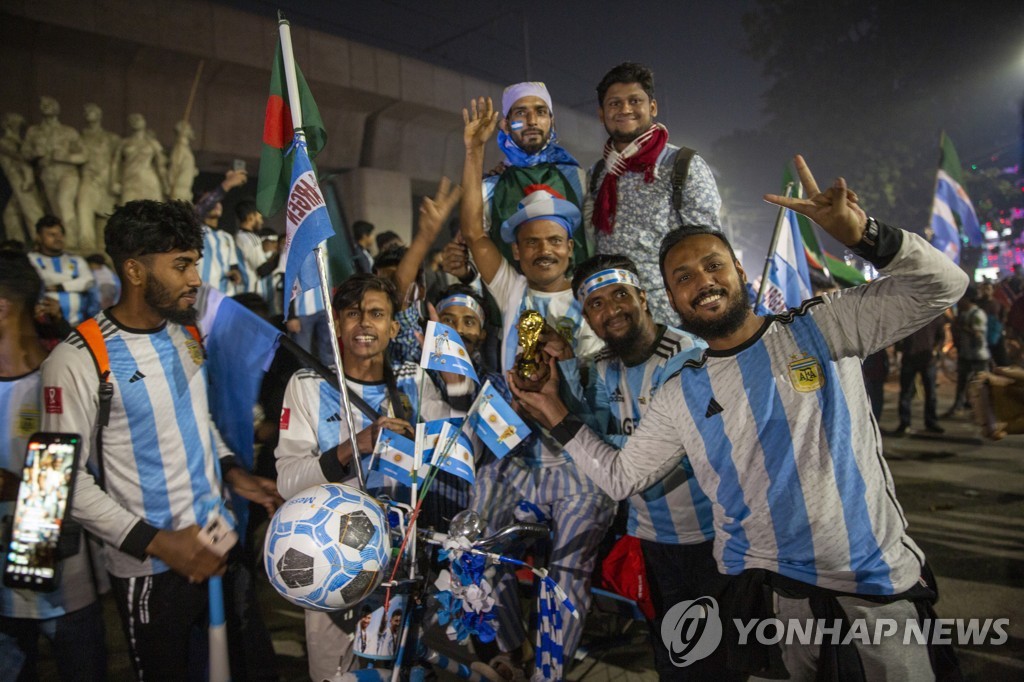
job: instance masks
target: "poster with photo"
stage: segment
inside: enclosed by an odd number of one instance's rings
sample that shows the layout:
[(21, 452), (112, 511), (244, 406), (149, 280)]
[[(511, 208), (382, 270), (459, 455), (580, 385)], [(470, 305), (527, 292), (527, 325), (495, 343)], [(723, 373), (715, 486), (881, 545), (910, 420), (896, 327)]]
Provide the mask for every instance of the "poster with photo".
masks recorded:
[(364, 602), (360, 609), (360, 615), (355, 625), (353, 647), (355, 655), (367, 659), (393, 661), (401, 642), (401, 631), (407, 604), (407, 595), (394, 595), (386, 611), (381, 598), (372, 597)]

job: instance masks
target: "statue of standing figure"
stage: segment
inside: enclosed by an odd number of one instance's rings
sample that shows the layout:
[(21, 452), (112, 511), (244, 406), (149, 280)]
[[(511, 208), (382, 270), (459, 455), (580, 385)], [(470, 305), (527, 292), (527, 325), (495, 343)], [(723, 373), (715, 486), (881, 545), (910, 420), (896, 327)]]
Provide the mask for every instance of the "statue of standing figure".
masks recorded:
[(79, 225), (79, 249), (84, 253), (104, 250), (103, 231), (107, 216), (113, 211), (115, 198), (111, 193), (111, 171), (114, 157), (121, 140), (119, 136), (102, 128), (102, 110), (97, 104), (89, 103), (84, 106), (84, 115), (87, 125), (81, 132), (81, 139), (86, 155), (86, 160), (81, 173), (81, 181), (76, 206)]
[(186, 201), (191, 202), (193, 197), (192, 191), (194, 180), (198, 173), (194, 156), (190, 145), (194, 135), (193, 129), (187, 121), (182, 120), (175, 125), (176, 141), (170, 155), (170, 163), (168, 172), (169, 192), (169, 199)]
[(28, 128), (22, 147), (22, 155), (28, 160), (35, 163), (50, 210), (61, 220), (66, 232), (66, 247), (72, 250), (77, 249), (79, 233), (75, 207), (80, 179), (78, 167), (85, 163), (86, 157), (79, 134), (75, 129), (59, 123), (60, 106), (54, 97), (44, 96), (40, 98), (41, 123)]
[(19, 239), (23, 236), (27, 248), (34, 240), (34, 226), (44, 213), (31, 166), (21, 154), (22, 141), (21, 132), (25, 121), (24, 117), (16, 113), (5, 113), (0, 123), (3, 132), (0, 138), (0, 167), (11, 187), (12, 194), (3, 211), (3, 222), (7, 239)]
[(122, 205), (134, 200), (147, 199), (161, 201), (165, 199), (165, 188), (167, 184), (166, 159), (163, 149), (156, 137), (147, 130), (144, 117), (137, 112), (128, 116), (128, 123), (131, 133), (122, 140), (114, 156), (111, 174), (111, 191), (118, 198), (117, 202)]

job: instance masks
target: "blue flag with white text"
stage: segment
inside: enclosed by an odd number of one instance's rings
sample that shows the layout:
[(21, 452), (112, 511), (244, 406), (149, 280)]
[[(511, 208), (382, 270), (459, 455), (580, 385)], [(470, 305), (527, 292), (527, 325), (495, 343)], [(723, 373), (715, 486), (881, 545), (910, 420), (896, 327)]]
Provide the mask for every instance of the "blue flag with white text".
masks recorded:
[(282, 254), (285, 261), (284, 294), (284, 314), (287, 319), (289, 304), (294, 297), (305, 291), (319, 286), (319, 277), (313, 249), (334, 234), (334, 229), (309, 158), (306, 141), (296, 134), (292, 146), (293, 161), (291, 186), (286, 206), (286, 239)]
[(479, 384), (479, 380), (463, 341), (457, 332), (452, 328), (439, 322), (429, 321), (426, 328), (420, 364), (422, 368), (449, 372), (470, 377), (475, 383)]

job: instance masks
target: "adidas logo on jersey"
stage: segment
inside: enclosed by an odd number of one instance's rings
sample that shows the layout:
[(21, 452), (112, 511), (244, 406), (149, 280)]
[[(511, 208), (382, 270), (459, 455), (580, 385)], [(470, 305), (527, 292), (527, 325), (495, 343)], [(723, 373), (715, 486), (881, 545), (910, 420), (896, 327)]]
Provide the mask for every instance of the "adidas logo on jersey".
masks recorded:
[(616, 387), (610, 395), (610, 402), (625, 402), (623, 395), (619, 387)]
[(140, 371), (136, 370), (134, 374), (129, 378), (129, 383), (134, 383), (141, 380), (145, 378), (145, 375)]
[(722, 412), (724, 408), (713, 398), (709, 402), (705, 416), (706, 418), (710, 418)]
[(336, 423), (341, 421), (341, 418), (339, 413), (334, 413), (325, 420), (329, 423)]

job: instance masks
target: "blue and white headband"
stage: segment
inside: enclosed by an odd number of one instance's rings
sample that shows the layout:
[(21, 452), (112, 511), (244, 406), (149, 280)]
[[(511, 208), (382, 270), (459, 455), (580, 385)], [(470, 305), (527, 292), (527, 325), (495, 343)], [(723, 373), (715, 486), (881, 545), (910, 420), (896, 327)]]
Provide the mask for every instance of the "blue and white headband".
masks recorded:
[(485, 315), (483, 309), (473, 297), (463, 294), (454, 294), (445, 298), (438, 302), (435, 308), (439, 314), (449, 307), (458, 306), (462, 306), (470, 309), (477, 316), (482, 326), (485, 321)]
[(611, 268), (597, 272), (586, 279), (580, 286), (578, 296), (578, 301), (582, 305), (593, 292), (600, 288), (620, 283), (630, 285), (638, 289), (643, 290), (639, 280), (636, 274), (627, 270)]

